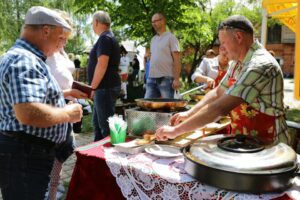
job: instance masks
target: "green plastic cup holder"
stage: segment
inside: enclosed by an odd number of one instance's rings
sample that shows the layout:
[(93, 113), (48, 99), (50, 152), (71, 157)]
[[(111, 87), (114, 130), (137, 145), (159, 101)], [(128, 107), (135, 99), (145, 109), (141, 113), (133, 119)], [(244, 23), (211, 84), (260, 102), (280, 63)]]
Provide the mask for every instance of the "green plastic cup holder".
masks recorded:
[(119, 133), (113, 132), (115, 131), (110, 130), (110, 138), (111, 144), (116, 144), (125, 142), (126, 138), (126, 129), (122, 130), (120, 130)]

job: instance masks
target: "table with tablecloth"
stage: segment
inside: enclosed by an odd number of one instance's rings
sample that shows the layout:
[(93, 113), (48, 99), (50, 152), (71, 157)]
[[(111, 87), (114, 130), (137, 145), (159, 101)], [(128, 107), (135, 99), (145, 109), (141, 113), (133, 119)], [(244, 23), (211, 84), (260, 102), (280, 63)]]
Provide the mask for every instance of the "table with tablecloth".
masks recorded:
[(276, 193), (256, 195), (232, 192), (209, 186), (199, 182), (185, 172), (184, 167), (184, 156), (172, 158), (161, 158), (145, 153), (141, 153), (134, 155), (127, 154), (119, 152), (114, 148), (110, 146), (109, 137), (102, 140), (79, 148), (76, 151), (77, 160), (69, 186), (67, 199), (72, 200), (83, 199), (87, 200), (112, 199), (162, 199), (214, 199), (219, 200), (230, 199), (236, 199), (240, 200), (245, 199), (253, 200), (258, 199), (275, 199), (279, 200), (296, 199), (300, 199), (300, 179), (295, 178), (293, 187), (283, 193)]

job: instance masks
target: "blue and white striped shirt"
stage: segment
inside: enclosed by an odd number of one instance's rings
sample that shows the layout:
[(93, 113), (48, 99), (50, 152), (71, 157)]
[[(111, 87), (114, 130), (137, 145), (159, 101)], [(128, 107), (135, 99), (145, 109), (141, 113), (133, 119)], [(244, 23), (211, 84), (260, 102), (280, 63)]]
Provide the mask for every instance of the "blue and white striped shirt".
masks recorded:
[(47, 104), (56, 107), (64, 107), (65, 103), (63, 93), (57, 83), (53, 76), (52, 76), (48, 67), (45, 63), (46, 57), (41, 51), (23, 39), (18, 39), (15, 44), (0, 60), (0, 131), (15, 131), (17, 132), (22, 131), (26, 133), (52, 141), (56, 143), (60, 143), (66, 140), (67, 127), (67, 123), (60, 124), (47, 128), (39, 128), (22, 124), (16, 119), (16, 115), (12, 107), (17, 104), (34, 102)]

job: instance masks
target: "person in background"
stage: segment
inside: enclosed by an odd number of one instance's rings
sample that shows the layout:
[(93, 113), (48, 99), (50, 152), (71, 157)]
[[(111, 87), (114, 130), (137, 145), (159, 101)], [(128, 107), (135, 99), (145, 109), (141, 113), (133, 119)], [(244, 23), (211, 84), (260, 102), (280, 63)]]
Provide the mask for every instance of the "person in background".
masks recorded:
[(219, 50), (219, 55), (213, 58), (204, 58), (197, 69), (195, 71), (191, 77), (192, 81), (196, 83), (202, 83), (206, 84), (206, 88), (210, 88), (211, 89), (217, 86), (227, 72), (229, 60), (224, 49), (220, 47)]
[[(49, 67), (51, 73), (59, 84), (61, 90), (63, 90), (64, 95), (67, 104), (70, 101), (76, 102), (76, 98), (88, 98), (87, 94), (84, 93), (76, 89), (72, 89), (73, 78), (72, 74), (75, 70), (74, 62), (70, 60), (64, 50), (67, 40), (70, 36), (72, 32), (65, 32), (65, 42), (60, 43), (59, 50), (49, 57), (47, 57), (46, 63)], [(63, 163), (73, 152), (75, 148), (75, 139), (73, 131), (69, 130), (66, 141), (56, 147), (56, 156), (51, 174), (51, 177), (49, 186), (48, 199), (51, 200), (56, 200), (57, 189), (59, 185), (60, 175)], [(72, 22), (67, 13), (59, 10), (56, 10), (66, 22), (72, 27)], [(71, 123), (67, 128), (72, 129)], [(75, 125), (79, 123), (82, 121), (75, 123)]]
[(74, 60), (74, 64), (76, 69), (80, 69), (81, 68), (81, 64), (80, 57), (79, 55), (76, 55)]
[(68, 123), (73, 123), (79, 121), (82, 117), (82, 110), (81, 105), (75, 103), (66, 105), (64, 99), (63, 94), (57, 82), (51, 74), (49, 69), (45, 62), (46, 58), (54, 54), (66, 39), (64, 34), (71, 31), (71, 26), (55, 11), (44, 7), (36, 6), (30, 8), (27, 12), (25, 18), (25, 24), (22, 28), (21, 35), (14, 45), (2, 58), (0, 64), (0, 173), (0, 186), (3, 199), (39, 200), (44, 199), (49, 181), (49, 176), (54, 162), (56, 146), (66, 141), (68, 133)]
[(120, 67), (120, 71), (122, 78), (121, 76), (122, 81), (126, 82), (128, 78), (128, 74), (130, 62), (130, 59), (127, 54), (128, 54), (128, 53), (124, 47), (122, 45), (121, 48), (121, 52), (120, 65), (119, 69)]
[(136, 80), (137, 78), (137, 76), (139, 72), (140, 68), (139, 60), (137, 59), (137, 55), (135, 55), (133, 60), (132, 63), (133, 72), (132, 75), (133, 78), (131, 79)]
[(217, 87), (212, 90), (197, 104), (190, 110), (173, 115), (170, 120), (171, 126), (163, 126), (156, 131), (156, 136), (158, 140), (165, 140), (169, 138), (173, 138), (184, 133), (194, 130), (218, 119), (230, 113), (231, 119), (231, 134), (242, 134), (251, 136), (257, 138), (266, 145), (278, 142), (282, 142), (290, 144), (290, 138), (287, 131), (287, 125), (285, 119), (285, 110), (283, 102), (283, 75), (280, 66), (274, 58), (259, 42), (254, 39), (254, 29), (252, 24), (245, 16), (234, 15), (222, 22), (218, 28), (220, 45), (224, 48), (227, 53), (228, 58), (233, 61), (225, 76)]
[(122, 46), (120, 47), (121, 51), (121, 56), (120, 60), (119, 71), (121, 79), (121, 85), (120, 98), (123, 100), (121, 101), (126, 101), (127, 97), (127, 87), (129, 75), (129, 71), (130, 59), (127, 55), (128, 53), (124, 47)]
[(181, 69), (180, 58), (180, 54), (179, 43), (176, 37), (170, 32), (166, 30), (166, 20), (165, 16), (161, 13), (157, 13), (152, 16), (152, 25), (155, 31), (156, 31), (156, 35), (152, 38), (150, 48), (151, 56), (150, 61), (151, 59), (150, 65), (149, 76), (146, 83), (146, 89), (145, 98), (174, 98), (174, 90), (180, 89), (180, 81), (179, 81)]
[(205, 58), (213, 58), (217, 56), (217, 55), (213, 49), (208, 49), (205, 54)]
[(103, 138), (109, 135), (108, 118), (114, 115), (115, 109), (116, 100), (119, 95), (121, 88), (121, 82), (120, 77), (118, 72), (120, 60), (120, 48), (118, 42), (115, 37), (113, 33), (110, 29), (111, 20), (107, 12), (101, 11), (97, 11), (93, 16), (93, 30), (99, 37), (96, 43), (93, 47), (90, 53), (88, 67), (88, 80), (91, 86), (95, 91), (92, 93), (94, 101), (93, 123), (94, 127), (95, 137), (95, 141), (101, 140)]
[(144, 81), (145, 85), (149, 76), (150, 64), (150, 60), (151, 54), (150, 52), (146, 52), (144, 58), (144, 62), (145, 74)]
[(80, 77), (80, 73), (81, 65), (80, 56), (78, 55), (76, 55), (74, 59), (75, 71), (75, 80), (79, 81)]

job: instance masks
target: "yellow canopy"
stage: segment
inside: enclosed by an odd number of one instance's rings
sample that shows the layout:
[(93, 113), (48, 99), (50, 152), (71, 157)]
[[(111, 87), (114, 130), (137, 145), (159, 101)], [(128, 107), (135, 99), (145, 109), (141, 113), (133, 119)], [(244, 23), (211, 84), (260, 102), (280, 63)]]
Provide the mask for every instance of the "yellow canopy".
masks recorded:
[(296, 25), (297, 5), (297, 0), (263, 0), (262, 5), (267, 11), (268, 15), (274, 18), (276, 18), (278, 19), (284, 24), (288, 27), (294, 32), (296, 32)]
[(296, 98), (300, 100), (300, 7), (299, 0), (263, 0), (262, 3), (263, 8), (267, 10), (268, 16), (278, 19), (284, 24), (288, 27), (294, 32), (296, 33), (296, 51), (295, 55), (296, 62), (294, 75), (295, 77), (295, 98)]

